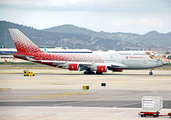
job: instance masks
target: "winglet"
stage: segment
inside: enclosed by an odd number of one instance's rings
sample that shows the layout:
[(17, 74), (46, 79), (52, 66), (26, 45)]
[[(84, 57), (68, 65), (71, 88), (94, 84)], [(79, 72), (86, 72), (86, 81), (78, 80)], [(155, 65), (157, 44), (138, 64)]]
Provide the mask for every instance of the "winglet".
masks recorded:
[(36, 45), (28, 38), (20, 31), (17, 29), (9, 29), (9, 31), (13, 40), (15, 45), (18, 52), (28, 53), (41, 52), (42, 52), (37, 45)]

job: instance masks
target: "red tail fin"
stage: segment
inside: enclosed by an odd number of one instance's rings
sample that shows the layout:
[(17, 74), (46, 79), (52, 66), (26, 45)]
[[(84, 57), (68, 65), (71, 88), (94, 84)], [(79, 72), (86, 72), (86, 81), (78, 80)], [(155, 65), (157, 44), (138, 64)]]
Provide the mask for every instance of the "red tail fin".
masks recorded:
[(31, 53), (38, 52), (42, 52), (39, 48), (38, 46), (37, 46), (28, 38), (20, 31), (17, 29), (9, 29), (9, 31), (13, 40), (15, 45), (18, 52)]

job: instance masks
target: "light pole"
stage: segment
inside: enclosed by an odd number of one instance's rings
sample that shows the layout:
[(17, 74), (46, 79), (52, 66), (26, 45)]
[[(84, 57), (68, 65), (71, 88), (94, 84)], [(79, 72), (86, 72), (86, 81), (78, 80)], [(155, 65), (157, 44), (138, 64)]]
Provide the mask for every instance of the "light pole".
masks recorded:
[(60, 35), (61, 39), (61, 54), (62, 52), (62, 37), (64, 36)]
[(74, 46), (74, 54), (75, 52), (75, 39), (77, 38), (73, 38), (74, 42), (73, 44)]
[(137, 35), (134, 35), (134, 52), (135, 50), (135, 36)]

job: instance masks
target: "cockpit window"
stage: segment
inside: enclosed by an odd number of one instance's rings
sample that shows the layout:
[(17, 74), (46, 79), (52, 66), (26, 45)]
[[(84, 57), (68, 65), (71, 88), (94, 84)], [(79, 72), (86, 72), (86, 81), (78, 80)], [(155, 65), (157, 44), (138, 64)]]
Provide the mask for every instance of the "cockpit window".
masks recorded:
[(155, 56), (159, 57), (159, 53), (156, 53)]
[(152, 52), (151, 55), (153, 56), (157, 56), (158, 58), (159, 54), (156, 52)]
[(157, 52), (153, 51), (150, 51), (146, 52), (147, 56), (148, 54), (150, 58), (155, 59), (153, 58), (158, 58), (159, 56), (159, 54)]
[(152, 51), (151, 55), (154, 56), (154, 53)]

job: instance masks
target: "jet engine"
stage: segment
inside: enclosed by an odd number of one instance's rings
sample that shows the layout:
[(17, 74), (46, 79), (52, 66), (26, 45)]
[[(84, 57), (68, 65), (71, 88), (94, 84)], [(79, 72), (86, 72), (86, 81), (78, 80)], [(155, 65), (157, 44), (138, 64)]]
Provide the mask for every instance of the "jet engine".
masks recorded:
[(96, 71), (99, 72), (107, 72), (107, 66), (97, 66)]
[(77, 64), (69, 64), (68, 67), (69, 70), (79, 70), (79, 65)]

